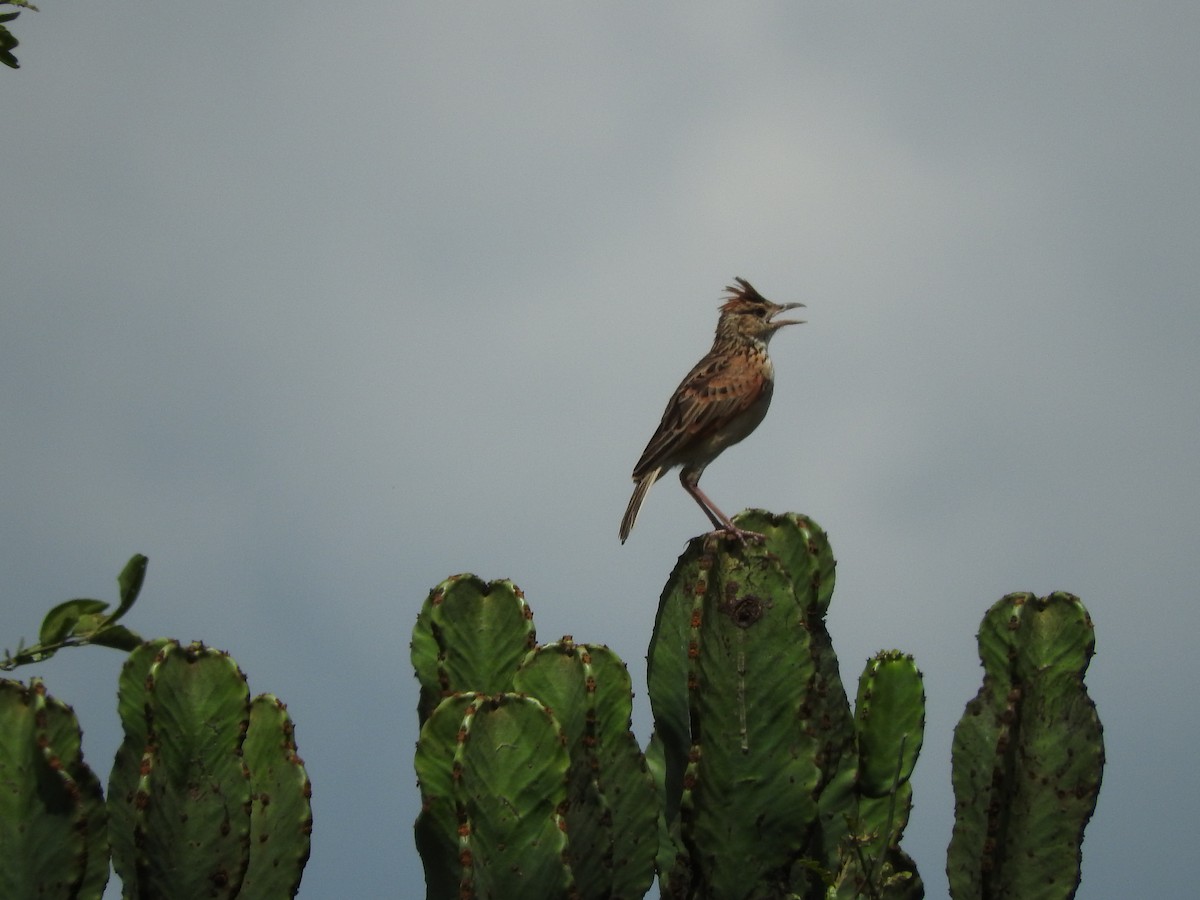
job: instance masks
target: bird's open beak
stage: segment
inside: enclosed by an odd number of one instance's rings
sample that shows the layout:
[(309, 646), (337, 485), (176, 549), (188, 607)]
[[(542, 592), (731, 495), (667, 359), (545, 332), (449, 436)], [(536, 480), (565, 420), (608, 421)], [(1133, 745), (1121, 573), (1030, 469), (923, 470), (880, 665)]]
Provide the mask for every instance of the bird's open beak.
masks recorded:
[(780, 304), (771, 315), (770, 323), (774, 327), (781, 327), (792, 324), (802, 324), (807, 320), (783, 319), (775, 319), (774, 316), (791, 309), (804, 308), (805, 304), (798, 302)]

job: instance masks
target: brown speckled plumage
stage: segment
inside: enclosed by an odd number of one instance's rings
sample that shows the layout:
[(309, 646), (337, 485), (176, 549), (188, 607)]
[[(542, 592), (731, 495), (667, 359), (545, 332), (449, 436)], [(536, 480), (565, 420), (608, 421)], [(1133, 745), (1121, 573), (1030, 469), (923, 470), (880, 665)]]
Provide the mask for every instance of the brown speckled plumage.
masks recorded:
[(681, 465), (680, 483), (703, 509), (715, 528), (741, 540), (758, 536), (738, 528), (699, 490), (698, 481), (706, 466), (724, 450), (748, 436), (765, 417), (773, 391), (773, 367), (766, 347), (778, 328), (800, 321), (774, 318), (778, 313), (805, 305), (800, 303), (776, 304), (762, 297), (745, 279), (737, 278), (737, 286), (726, 287), (729, 295), (722, 306), (712, 349), (687, 375), (671, 397), (661, 421), (632, 472), (636, 486), (620, 527), (621, 542), (627, 539), (649, 487), (667, 470)]

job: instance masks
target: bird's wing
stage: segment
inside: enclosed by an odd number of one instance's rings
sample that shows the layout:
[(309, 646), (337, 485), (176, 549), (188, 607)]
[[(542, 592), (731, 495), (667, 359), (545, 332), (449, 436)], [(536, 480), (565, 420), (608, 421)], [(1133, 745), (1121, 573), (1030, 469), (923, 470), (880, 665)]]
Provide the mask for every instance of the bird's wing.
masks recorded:
[(678, 387), (668, 404), (658, 428), (646, 447), (634, 470), (635, 481), (652, 468), (667, 468), (680, 463), (691, 445), (752, 407), (766, 388), (767, 382), (761, 370), (756, 366), (749, 372), (726, 354), (716, 355), (711, 354), (699, 362)]

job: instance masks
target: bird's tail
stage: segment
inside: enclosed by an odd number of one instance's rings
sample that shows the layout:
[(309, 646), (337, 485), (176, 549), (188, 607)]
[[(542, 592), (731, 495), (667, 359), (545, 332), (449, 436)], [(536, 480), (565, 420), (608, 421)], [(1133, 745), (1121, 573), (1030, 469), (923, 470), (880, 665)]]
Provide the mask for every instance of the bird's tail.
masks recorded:
[(633, 527), (641, 506), (650, 487), (655, 482), (662, 472), (663, 468), (656, 468), (648, 471), (638, 480), (621, 523), (619, 535), (622, 544), (625, 542)]

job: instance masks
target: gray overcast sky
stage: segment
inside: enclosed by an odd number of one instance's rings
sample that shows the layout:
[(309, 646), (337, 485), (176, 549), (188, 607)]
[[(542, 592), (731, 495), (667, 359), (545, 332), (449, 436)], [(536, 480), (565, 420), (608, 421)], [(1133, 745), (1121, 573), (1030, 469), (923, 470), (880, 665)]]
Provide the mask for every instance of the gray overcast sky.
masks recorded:
[[(301, 898), (420, 898), (424, 888), (410, 828), (419, 806), (411, 760), (417, 727), (408, 635), (426, 591), (451, 573), (513, 578), (528, 594), (540, 637), (609, 643), (629, 664), (638, 695), (634, 729), (649, 737), (644, 660), (659, 591), (685, 541), (707, 523), (672, 477), (652, 490), (628, 545), (616, 541), (632, 467), (680, 376), (708, 349), (722, 287), (739, 274), (776, 301), (804, 300), (809, 323), (777, 337), (775, 406), (756, 434), (711, 466), (703, 486), (722, 507), (804, 511), (829, 530), (840, 569), (829, 623), (850, 691), (866, 656), (884, 646), (912, 651), (926, 675), (928, 721), (907, 842), (933, 897), (945, 895), (951, 729), (981, 680), (973, 637), (986, 607), (1010, 590), (1077, 592), (1095, 618), (1099, 651), (1087, 678), (1106, 730), (1109, 768), (1084, 848), (1083, 899), (1190, 894), (1198, 707), (1194, 682), (1200, 421), (1200, 101), (1200, 5), (1195, 4), (641, 4), (149, 4), (46, 2), (13, 23), (22, 70), (0, 72), (5, 235), (0, 247), (1, 644), (33, 637), (45, 609), (72, 596), (114, 597), (113, 577), (135, 551), (150, 556), (149, 580), (130, 627), (229, 649), (258, 690), (286, 699), (314, 785), (315, 835)], [(120, 654), (91, 648), (31, 669), (80, 712), (89, 762), (105, 778), (118, 740), (114, 697)]]

